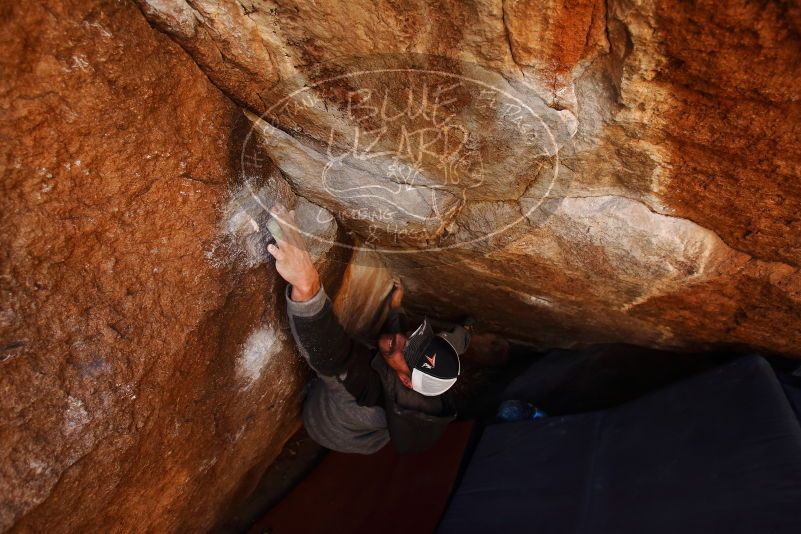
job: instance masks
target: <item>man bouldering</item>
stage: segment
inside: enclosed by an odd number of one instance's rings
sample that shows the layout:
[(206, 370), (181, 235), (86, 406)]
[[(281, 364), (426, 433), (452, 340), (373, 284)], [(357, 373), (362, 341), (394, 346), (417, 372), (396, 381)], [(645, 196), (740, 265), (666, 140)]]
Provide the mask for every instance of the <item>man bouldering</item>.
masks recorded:
[(292, 332), (301, 353), (318, 376), (310, 389), (303, 408), (303, 420), (309, 435), (324, 447), (343, 452), (369, 454), (377, 451), (391, 440), (398, 451), (403, 453), (421, 451), (433, 444), (457, 414), (450, 391), (460, 372), (459, 356), (465, 352), (470, 339), (469, 326), (457, 326), (450, 332), (434, 333), (427, 318), (409, 335), (404, 327), (405, 316), (402, 310), (403, 288), (397, 282), (388, 300), (390, 314), (374, 348), (349, 336), (337, 320), (302, 237), (294, 223), (294, 213), (279, 205), (270, 212), (279, 226), (273, 233), (277, 243), (268, 245), (268, 250), (275, 259), (277, 272), (289, 283), (286, 289), (287, 311)]

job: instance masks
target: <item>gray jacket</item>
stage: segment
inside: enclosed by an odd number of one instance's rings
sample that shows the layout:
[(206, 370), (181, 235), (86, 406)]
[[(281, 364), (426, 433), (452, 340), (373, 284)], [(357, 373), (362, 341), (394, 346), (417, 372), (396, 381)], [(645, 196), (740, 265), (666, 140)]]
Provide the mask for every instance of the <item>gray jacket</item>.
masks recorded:
[(381, 356), (373, 349), (348, 336), (333, 314), (330, 301), (322, 288), (312, 299), (304, 302), (291, 301), (291, 287), (287, 287), (286, 297), (290, 326), (300, 352), (319, 377), (312, 385), (304, 405), (303, 417), (306, 428), (312, 438), (326, 447), (342, 452), (370, 454), (380, 449), (391, 439), (399, 452), (415, 452), (428, 447), (438, 439), (447, 424), (455, 418), (455, 409), (448, 393), (435, 397), (426, 397), (403, 386)]

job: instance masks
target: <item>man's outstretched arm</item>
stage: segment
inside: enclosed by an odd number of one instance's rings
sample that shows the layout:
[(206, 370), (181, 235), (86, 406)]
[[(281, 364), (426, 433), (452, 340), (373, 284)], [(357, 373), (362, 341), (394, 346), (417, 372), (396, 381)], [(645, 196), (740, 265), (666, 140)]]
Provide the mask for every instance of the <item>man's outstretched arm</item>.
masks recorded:
[(294, 211), (289, 211), (281, 204), (272, 207), (271, 212), (272, 219), (278, 223), (278, 229), (273, 225), (268, 225), (277, 243), (268, 245), (267, 250), (276, 260), (275, 264), (278, 272), (291, 286), (290, 298), (296, 302), (304, 302), (313, 298), (318, 292), (321, 287), (319, 275), (311, 259), (304, 241), (297, 229), (294, 217)]
[(352, 356), (354, 342), (346, 333), (339, 323), (332, 310), (331, 303), (322, 287), (318, 273), (312, 261), (302, 237), (298, 231), (294, 219), (294, 211), (288, 211), (280, 204), (271, 209), (271, 214), (280, 227), (272, 228), (276, 243), (268, 246), (268, 250), (275, 259), (277, 272), (290, 284), (287, 288), (287, 310), (293, 335), (302, 355), (317, 373), (328, 376), (334, 376), (346, 371)]

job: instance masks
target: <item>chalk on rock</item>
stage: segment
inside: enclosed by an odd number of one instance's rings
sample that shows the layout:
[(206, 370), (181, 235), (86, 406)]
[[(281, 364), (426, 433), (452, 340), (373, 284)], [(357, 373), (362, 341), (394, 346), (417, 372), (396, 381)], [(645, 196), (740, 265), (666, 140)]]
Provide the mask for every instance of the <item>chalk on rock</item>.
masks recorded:
[(335, 244), (338, 227), (337, 223), (331, 212), (299, 196), (295, 209), (295, 221), (305, 240), (312, 259), (316, 262), (322, 258)]

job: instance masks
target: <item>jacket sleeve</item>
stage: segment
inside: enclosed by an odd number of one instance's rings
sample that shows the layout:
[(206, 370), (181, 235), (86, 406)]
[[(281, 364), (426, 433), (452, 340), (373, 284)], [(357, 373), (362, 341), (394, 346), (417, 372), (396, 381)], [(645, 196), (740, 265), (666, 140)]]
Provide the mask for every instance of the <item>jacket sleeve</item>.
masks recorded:
[(346, 372), (352, 360), (356, 343), (342, 328), (332, 310), (331, 302), (322, 287), (311, 299), (301, 302), (294, 301), (290, 298), (291, 286), (286, 287), (287, 312), (292, 333), (301, 354), (318, 374), (325, 376), (335, 376)]

